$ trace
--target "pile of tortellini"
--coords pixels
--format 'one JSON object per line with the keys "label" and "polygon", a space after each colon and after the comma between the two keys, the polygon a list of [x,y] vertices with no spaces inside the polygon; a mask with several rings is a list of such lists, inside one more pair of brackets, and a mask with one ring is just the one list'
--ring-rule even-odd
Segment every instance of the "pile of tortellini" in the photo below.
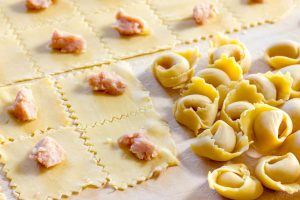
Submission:
{"label": "pile of tortellini", "polygon": [[180,52],[173,52],[160,55],[154,62],[152,68],[155,76],[162,86],[174,89],[180,89],[180,98],[174,103],[173,112],[175,119],[181,124],[195,133],[196,137],[191,145],[192,151],[199,156],[215,161],[228,161],[246,152],[254,152],[258,159],[253,177],[245,164],[229,164],[209,172],[208,177],[209,186],[223,196],[232,199],[257,199],[263,192],[263,186],[273,190],[286,192],[292,194],[300,190],[300,64],[300,44],[291,41],[287,41],[274,44],[265,51],[265,60],[275,70],[264,73],[248,74],[251,64],[251,56],[245,45],[237,39],[231,39],[219,33],[212,41],[209,53],[209,66],[195,73],[194,69],[198,62],[200,57],[198,49],[190,49]]}

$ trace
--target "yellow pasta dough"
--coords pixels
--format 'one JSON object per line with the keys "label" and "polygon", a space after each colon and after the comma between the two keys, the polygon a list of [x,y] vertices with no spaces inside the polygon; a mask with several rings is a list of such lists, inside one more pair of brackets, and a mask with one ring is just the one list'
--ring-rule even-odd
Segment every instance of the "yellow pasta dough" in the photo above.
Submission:
{"label": "yellow pasta dough", "polygon": [[[93,151],[96,152],[96,158],[100,160],[105,167],[105,169],[109,174],[109,184],[118,189],[125,189],[129,186],[133,186],[152,177],[155,173],[159,173],[169,166],[173,166],[178,164],[178,161],[176,157],[176,150],[174,142],[171,137],[169,128],[166,123],[163,122],[156,112],[152,110],[148,110],[148,111],[125,117],[120,120],[117,120],[111,123],[106,123],[102,125],[88,128],[84,134]],[[149,161],[141,160],[137,158],[130,152],[119,147],[118,143],[118,139],[125,134],[131,134],[144,128],[147,138],[158,147],[158,156]]]}
{"label": "yellow pasta dough", "polygon": [[281,154],[285,154],[289,152],[293,153],[297,158],[299,161],[300,159],[300,130],[297,131],[289,135],[280,147],[279,151]]}
{"label": "yellow pasta dough", "polygon": [[253,108],[255,107],[251,104],[258,103],[262,103],[262,102],[264,98],[262,94],[258,93],[256,87],[252,85],[250,85],[248,81],[242,81],[238,83],[237,83],[234,89],[231,90],[227,95],[223,103],[222,109],[220,114],[220,118],[230,125],[234,130],[238,131],[240,130],[239,123],[241,114],[245,111]]}
{"label": "yellow pasta dough", "polygon": [[293,80],[292,87],[291,98],[300,97],[300,65],[290,65],[292,66],[285,67],[280,69],[279,71],[283,73],[290,73],[291,76]]}
{"label": "yellow pasta dough", "polygon": [[300,63],[300,44],[292,41],[283,41],[274,44],[267,48],[265,52],[265,59],[270,66],[275,69],[279,69],[287,66],[296,64]]}
{"label": "yellow pasta dough", "polygon": [[270,106],[266,104],[254,104],[255,109],[248,110],[242,114],[240,121],[240,125],[242,132],[248,136],[250,141],[253,141],[253,146],[255,150],[259,152],[264,154],[266,153],[270,153],[278,148],[292,131],[292,122],[290,117],[283,111],[275,107]]}
{"label": "yellow pasta dough", "polygon": [[255,170],[255,173],[257,177],[262,183],[265,186],[271,189],[279,191],[284,191],[290,194],[292,194],[300,190],[300,166],[299,162],[295,156],[291,152],[281,156],[267,156],[263,157],[259,160]]}
{"label": "yellow pasta dough", "polygon": [[[36,131],[40,130],[44,131],[50,128],[57,128],[61,126],[66,126],[71,124],[71,120],[68,118],[68,114],[65,109],[63,105],[63,101],[59,97],[53,82],[47,78],[42,78],[44,79],[34,80],[29,82],[3,87],[0,88],[0,124],[1,128],[0,131],[1,137],[5,137],[7,139],[14,139],[18,138],[22,136],[28,136],[32,134]],[[8,106],[12,105],[15,100],[17,93],[23,88],[27,88],[32,91],[37,109],[37,119],[27,122],[22,122],[18,120],[12,115],[8,111]]]}
{"label": "yellow pasta dough", "polygon": [[264,102],[273,106],[277,106],[282,105],[285,101],[289,99],[291,94],[291,89],[293,81],[293,80],[290,75],[291,74],[284,74],[280,72],[275,73],[271,72],[266,72],[268,73],[260,74],[262,73],[252,74],[248,75],[245,79],[249,80],[251,85],[252,84],[257,87],[258,92],[262,93],[264,97]]}
{"label": "yellow pasta dough", "polygon": [[[87,186],[95,186],[99,187],[105,183],[107,175],[97,163],[92,154],[84,144],[84,140],[80,137],[80,133],[71,128],[60,128],[56,130],[52,129],[44,133],[38,133],[33,137],[24,137],[13,142],[4,144],[0,147],[1,161],[4,165],[3,169],[7,176],[11,181],[11,185],[20,199],[27,199],[44,200],[49,198],[60,199],[64,196],[70,196],[74,192],[78,192]],[[62,146],[65,151],[66,157],[64,161],[55,167],[49,168],[41,167],[36,161],[29,158],[29,155],[36,143],[46,136],[48,136],[54,139]]]}
{"label": "yellow pasta dough", "polygon": [[198,155],[202,157],[206,157],[212,160],[219,161],[227,161],[239,156],[243,153],[248,150],[249,146],[248,137],[240,132],[241,133],[236,133],[232,127],[231,127],[223,121],[219,120],[209,129],[206,130],[199,134],[195,140],[195,142],[191,145],[191,149]]}
{"label": "yellow pasta dough", "polygon": [[[80,126],[91,126],[97,123],[102,123],[113,120],[115,118],[119,118],[125,115],[136,112],[141,109],[151,105],[151,101],[149,96],[149,92],[145,90],[139,81],[134,76],[130,65],[126,62],[119,62],[108,66],[107,65],[96,68],[64,74],[56,77],[61,91],[69,104],[73,113],[73,118],[76,119]],[[125,91],[122,95],[116,96],[107,95],[100,92],[94,92],[89,85],[88,78],[92,75],[100,73],[102,71],[106,71],[115,73],[121,77],[127,85]]]}
{"label": "yellow pasta dough", "polygon": [[197,62],[200,56],[198,49],[191,49],[181,52],[174,52],[163,54],[157,57],[154,62],[152,66],[154,75],[164,87],[170,87],[174,89],[178,88],[183,87],[186,82],[189,81],[194,74],[194,66]]}
{"label": "yellow pasta dough", "polygon": [[204,79],[197,77],[193,77],[192,82],[188,84],[186,88],[182,93],[183,97],[176,101],[173,109],[173,113],[177,121],[196,133],[203,128],[209,128],[215,121],[218,109],[219,93],[211,84],[207,84]]}
{"label": "yellow pasta dough", "polygon": [[218,34],[213,38],[212,42],[211,49],[209,53],[209,60],[210,64],[212,64],[219,59],[224,55],[228,57],[233,57],[238,64],[242,67],[243,73],[247,73],[249,71],[251,64],[251,57],[249,52],[245,45],[240,41],[237,39],[231,39],[228,37],[222,34]]}
{"label": "yellow pasta dough", "polygon": [[298,98],[294,98],[296,99],[291,99],[284,103],[282,107],[280,108],[284,111],[289,115],[293,123],[293,132],[300,130],[300,99]]}
{"label": "yellow pasta dough", "polygon": [[231,164],[229,165],[225,165],[221,167],[216,169],[212,172],[209,172],[208,177],[208,182],[210,188],[215,190],[221,195],[227,198],[236,200],[247,199],[251,200],[252,199],[256,199],[263,194],[263,188],[260,182],[254,177],[250,175],[250,172],[246,165],[242,164]]}

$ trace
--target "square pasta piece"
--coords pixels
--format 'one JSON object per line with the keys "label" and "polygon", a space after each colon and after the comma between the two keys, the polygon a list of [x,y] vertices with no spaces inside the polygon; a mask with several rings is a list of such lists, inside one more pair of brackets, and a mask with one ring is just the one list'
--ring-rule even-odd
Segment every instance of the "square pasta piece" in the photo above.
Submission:
{"label": "square pasta piece", "polygon": [[[71,122],[65,109],[59,97],[56,93],[55,89],[52,82],[47,78],[42,79],[36,80],[20,84],[3,87],[0,88],[0,136],[9,139],[14,139],[18,138],[22,136],[26,136],[30,135],[36,131],[41,130],[45,130],[51,128],[56,128],[62,126],[68,126]],[[35,102],[38,110],[37,119],[27,122],[22,122],[18,120],[11,114],[7,110],[8,106],[12,105],[14,102],[18,91],[24,87],[32,90]]]}
{"label": "square pasta piece", "polygon": [[[133,186],[140,182],[144,181],[150,178],[155,174],[160,172],[169,166],[173,166],[178,164],[178,161],[176,157],[176,149],[170,133],[167,124],[163,122],[154,110],[148,110],[147,112],[143,112],[124,118],[120,120],[116,120],[111,123],[105,123],[104,125],[88,128],[82,135],[87,138],[87,143],[91,145],[91,150],[96,152],[97,159],[100,159],[106,170],[109,174],[110,185],[111,185],[117,189],[124,189],[129,186]],[[125,134],[130,134],[140,130],[141,129],[145,129],[147,138],[157,146],[159,150],[158,156],[149,161],[140,160],[127,150],[120,148],[118,144],[118,139]]]}
{"label": "square pasta piece", "polygon": [[74,0],[80,11],[87,14],[95,12],[97,12],[100,10],[105,10],[107,11],[112,9],[114,10],[127,5],[134,4],[140,1],[141,0],[92,0],[86,1],[78,0]]}
{"label": "square pasta piece", "polygon": [[35,78],[41,75],[37,71],[37,69],[35,69],[34,64],[30,61],[28,56],[25,51],[19,44],[17,40],[12,36],[8,36],[2,37],[0,35],[0,44],[1,42],[0,49],[0,85],[1,85],[18,81]]}
{"label": "square pasta piece", "polygon": [[4,15],[3,16],[3,12],[2,14],[0,9],[0,37],[5,37],[3,36],[11,35],[12,33],[12,31]]}
{"label": "square pasta piece", "polygon": [[277,20],[285,14],[295,6],[295,4],[296,4],[294,0],[265,0],[264,3],[254,3],[250,4],[245,0],[221,0],[222,4],[228,9],[228,11],[232,12],[235,17],[246,27],[256,25],[260,23],[271,22],[273,22]]}
{"label": "square pasta piece", "polygon": [[[20,33],[20,36],[31,53],[33,58],[37,63],[43,72],[47,74],[62,72],[73,69],[98,64],[109,61],[110,56],[98,37],[83,19],[80,15],[73,15],[71,19],[67,21],[59,22],[54,23],[50,25],[46,25],[39,27],[27,30]],[[52,34],[55,29],[68,32],[75,34],[81,35],[86,41],[87,47],[86,51],[81,53],[81,54],[63,53],[55,51],[49,48],[49,43],[51,39]]]}
{"label": "square pasta piece", "polygon": [[[103,172],[103,168],[98,165],[92,154],[84,144],[84,140],[80,138],[80,134],[71,128],[59,128],[61,129],[47,131],[46,133],[38,134],[33,137],[28,137],[20,139],[14,141],[0,146],[1,161],[4,165],[3,169],[6,174],[7,178],[11,180],[11,186],[18,195],[20,199],[31,200],[44,200],[49,198],[57,199],[61,199],[62,196],[70,196],[74,192],[80,192],[84,187],[91,186],[100,186],[105,183],[107,174]],[[65,160],[57,165],[50,168],[46,168],[42,166],[36,161],[29,158],[32,149],[44,136],[49,136],[58,142],[65,151]]]}
{"label": "square pasta piece", "polygon": [[[152,105],[149,95],[149,92],[145,90],[141,84],[134,76],[131,68],[127,62],[120,62],[109,66],[104,66],[96,68],[73,72],[58,76],[57,81],[62,93],[64,94],[64,98],[69,102],[71,109],[75,113],[73,117],[78,118],[79,126],[91,126],[97,123],[101,123],[112,120],[137,111],[142,108]],[[113,96],[94,91],[89,87],[88,79],[90,75],[99,73],[101,71],[109,71],[114,72],[123,78],[127,85],[127,87],[124,93],[118,96]]]}
{"label": "square pasta piece", "polygon": [[232,15],[231,13],[224,9],[223,5],[219,3],[215,0],[211,1],[216,7],[218,11],[217,17],[212,18],[205,24],[199,25],[194,21],[193,16],[193,7],[201,2],[208,2],[204,0],[200,1],[194,0],[185,1],[175,0],[171,2],[161,2],[157,0],[152,1],[152,7],[156,10],[163,20],[169,27],[181,42],[191,42],[200,40],[202,38],[207,38],[218,32],[231,32],[236,29],[240,29],[241,25]]}
{"label": "square pasta piece", "polygon": [[32,28],[46,24],[50,24],[54,21],[61,21],[69,18],[75,14],[77,9],[72,5],[72,1],[66,0],[58,0],[48,8],[43,10],[37,11],[28,11],[25,5],[25,0],[0,0],[0,7],[2,7],[4,13],[9,19],[9,20],[17,30],[22,31],[25,29]]}
{"label": "square pasta piece", "polygon": [[148,35],[134,36],[121,36],[117,31],[112,28],[113,23],[116,21],[115,16],[118,10],[119,9],[113,9],[107,12],[103,11],[87,14],[86,18],[94,29],[102,38],[108,48],[113,55],[113,57],[120,58],[126,58],[142,54],[153,52],[164,49],[170,48],[174,46],[176,42],[175,36],[168,30],[167,26],[163,25],[159,19],[153,12],[145,3],[139,2],[139,3],[128,5],[121,8],[130,15],[140,17],[144,19],[148,24],[152,32]]}

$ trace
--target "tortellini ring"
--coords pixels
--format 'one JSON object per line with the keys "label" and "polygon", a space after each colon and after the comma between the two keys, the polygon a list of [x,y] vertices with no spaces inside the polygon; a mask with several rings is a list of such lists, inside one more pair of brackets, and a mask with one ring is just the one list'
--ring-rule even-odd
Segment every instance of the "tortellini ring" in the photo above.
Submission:
{"label": "tortellini ring", "polygon": [[293,80],[292,87],[291,98],[300,98],[300,65],[290,65],[292,66],[285,67],[280,69],[279,71],[285,74],[286,73],[290,73],[291,76]]}
{"label": "tortellini ring", "polygon": [[213,172],[209,172],[208,177],[208,182],[210,188],[215,190],[221,195],[227,198],[236,200],[243,199],[256,199],[262,195],[263,191],[263,187],[261,183],[254,177],[250,175],[250,172],[246,165],[242,164],[229,164],[231,165],[226,165],[214,170]]}
{"label": "tortellini ring", "polygon": [[289,116],[283,111],[275,107],[265,104],[254,104],[254,109],[248,110],[243,113],[240,120],[240,127],[243,133],[247,135],[250,141],[253,141],[253,146],[256,151],[260,153],[266,154],[267,153],[271,153],[278,148],[292,131],[292,122]]}
{"label": "tortellini ring", "polygon": [[269,47],[265,52],[265,59],[270,66],[275,69],[279,69],[287,66],[296,64],[300,63],[300,46],[298,43],[291,41],[283,41],[274,44]]}
{"label": "tortellini ring", "polygon": [[225,55],[225,56],[234,58],[237,63],[241,66],[243,73],[247,73],[249,70],[251,66],[251,57],[249,52],[245,45],[237,39],[231,39],[226,36],[223,34],[218,34],[213,38],[212,45],[211,44],[212,48],[210,51],[209,56],[209,63],[211,64],[215,63],[215,61],[221,58],[221,57]]}
{"label": "tortellini ring", "polygon": [[232,127],[231,127],[223,121],[219,120],[209,129],[206,130],[199,134],[195,140],[195,141],[191,146],[192,151],[198,155],[202,157],[206,157],[212,160],[219,161],[227,161],[239,156],[243,153],[249,149],[248,137],[242,134],[241,132],[237,134]]}
{"label": "tortellini ring", "polygon": [[154,61],[152,68],[155,76],[161,84],[163,86],[169,88],[177,89],[183,87],[184,84],[189,81],[194,74],[194,66],[197,62],[200,56],[198,49],[191,49],[181,52],[172,52],[163,54],[157,57]]}
{"label": "tortellini ring", "polygon": [[282,104],[287,100],[289,99],[292,91],[291,89],[293,80],[289,73],[287,74],[283,74],[280,72],[275,73],[271,72],[268,72],[263,74],[259,73],[255,74],[251,74],[244,78],[247,80],[249,80],[249,82],[257,87],[258,92],[262,93],[264,97],[264,102],[270,105],[274,106],[278,106]]}
{"label": "tortellini ring", "polygon": [[252,109],[255,107],[251,104],[258,103],[262,103],[263,99],[263,95],[257,92],[256,86],[250,85],[248,81],[242,81],[238,83],[237,82],[236,88],[232,89],[227,95],[223,103],[222,109],[220,114],[220,118],[230,125],[230,126],[234,128],[235,132],[240,130],[239,123],[241,114],[247,110]]}
{"label": "tortellini ring", "polygon": [[300,166],[299,162],[295,156],[291,152],[286,154],[281,156],[267,156],[263,157],[259,160],[255,170],[255,173],[257,177],[262,183],[265,187],[278,191],[284,191],[290,194],[300,191]]}
{"label": "tortellini ring", "polygon": [[173,113],[177,121],[196,133],[203,128],[209,128],[214,122],[216,118],[218,110],[218,106],[219,94],[217,90],[211,85],[206,83],[202,78],[197,77],[193,77],[191,83],[187,84],[187,88],[181,92],[183,96],[175,102],[173,109]]}
{"label": "tortellini ring", "polygon": [[297,158],[299,161],[300,159],[300,131],[293,132],[295,133],[289,135],[280,147],[279,152],[281,155],[290,152],[294,154]]}
{"label": "tortellini ring", "polygon": [[300,130],[300,98],[293,98],[295,99],[291,99],[284,103],[282,107],[280,108],[284,111],[289,115],[292,121],[293,125],[293,132]]}
{"label": "tortellini ring", "polygon": [[217,88],[218,86],[223,85],[228,85],[231,81],[230,77],[223,71],[219,69],[215,68],[206,68],[200,71],[195,75],[202,78],[208,83],[212,85]]}

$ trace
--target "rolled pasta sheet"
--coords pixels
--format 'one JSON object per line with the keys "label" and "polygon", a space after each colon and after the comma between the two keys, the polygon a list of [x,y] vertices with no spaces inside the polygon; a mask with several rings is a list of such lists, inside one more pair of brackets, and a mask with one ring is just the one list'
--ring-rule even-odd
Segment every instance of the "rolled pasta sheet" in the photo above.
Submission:
{"label": "rolled pasta sheet", "polygon": [[292,66],[285,67],[280,69],[279,71],[285,74],[288,73],[290,73],[291,77],[292,77],[293,81],[292,85],[291,98],[300,98],[300,65],[290,65]]}
{"label": "rolled pasta sheet", "polygon": [[180,52],[171,52],[163,54],[157,57],[154,61],[152,65],[153,72],[155,76],[162,86],[169,88],[177,89],[183,87],[186,82],[190,81],[190,80],[194,74],[194,67],[200,57],[199,50],[195,48]]}
{"label": "rolled pasta sheet", "polygon": [[280,147],[279,153],[282,155],[287,153],[290,152],[294,154],[297,158],[299,161],[300,159],[300,131],[297,131],[290,135],[289,135]]}
{"label": "rolled pasta sheet", "polygon": [[226,57],[230,57],[234,58],[237,63],[241,66],[243,73],[247,73],[249,70],[251,66],[251,56],[248,50],[244,44],[240,41],[237,39],[231,39],[223,34],[217,34],[213,39],[212,41],[211,48],[209,52],[209,63],[212,64],[214,63],[225,55]]}
{"label": "rolled pasta sheet", "polygon": [[265,187],[278,191],[283,191],[292,194],[300,190],[300,167],[299,162],[295,156],[291,152],[281,156],[267,156],[263,157],[259,160],[255,170],[256,177],[260,180]]}
{"label": "rolled pasta sheet", "polygon": [[236,200],[247,199],[249,200],[256,199],[262,195],[263,191],[263,186],[255,177],[251,176],[250,172],[246,165],[242,164],[229,164],[231,165],[226,165],[214,170],[213,172],[209,172],[208,179],[209,187],[217,192],[221,195],[227,198]]}
{"label": "rolled pasta sheet", "polygon": [[265,59],[268,64],[273,68],[275,69],[279,69],[287,66],[296,64],[300,63],[300,45],[293,41],[288,41],[283,41],[276,43],[273,44],[265,50]]}
{"label": "rolled pasta sheet", "polygon": [[293,98],[295,99],[291,99],[284,103],[282,107],[280,108],[284,111],[289,115],[292,121],[293,125],[293,132],[300,130],[300,98]]}
{"label": "rolled pasta sheet", "polygon": [[240,127],[243,133],[247,135],[249,139],[253,143],[251,144],[256,151],[263,154],[268,154],[278,149],[278,148],[292,131],[292,122],[288,114],[281,110],[275,107],[265,104],[254,104],[254,109],[248,110],[242,113],[240,121]]}
{"label": "rolled pasta sheet", "polygon": [[253,104],[256,103],[262,103],[264,98],[262,94],[258,93],[256,87],[252,85],[250,85],[248,81],[240,81],[235,87],[235,89],[231,90],[227,95],[223,103],[222,109],[220,113],[220,119],[223,120],[231,126],[235,131],[239,131],[240,129],[239,124],[241,114],[247,110],[252,109],[254,108]]}
{"label": "rolled pasta sheet", "polygon": [[233,128],[223,121],[219,120],[210,128],[204,131],[198,135],[194,142],[191,146],[192,151],[199,156],[208,158],[215,161],[227,161],[239,156],[243,153],[249,149],[249,144],[248,137],[240,132],[241,133],[236,133]]}
{"label": "rolled pasta sheet", "polygon": [[200,129],[205,128],[209,128],[214,122],[216,118],[218,110],[219,93],[212,85],[208,84],[201,78],[197,77],[193,77],[191,81],[182,92],[182,97],[175,102],[173,109],[173,113],[177,121],[196,133],[197,134]]}
{"label": "rolled pasta sheet", "polygon": [[293,80],[289,73],[284,74],[280,72],[272,73],[274,72],[268,72],[263,74],[259,73],[255,74],[251,74],[245,77],[246,80],[249,80],[250,84],[252,84],[256,86],[258,92],[263,94],[264,98],[264,102],[270,105],[275,106],[279,106],[289,99],[292,91],[292,86]]}

